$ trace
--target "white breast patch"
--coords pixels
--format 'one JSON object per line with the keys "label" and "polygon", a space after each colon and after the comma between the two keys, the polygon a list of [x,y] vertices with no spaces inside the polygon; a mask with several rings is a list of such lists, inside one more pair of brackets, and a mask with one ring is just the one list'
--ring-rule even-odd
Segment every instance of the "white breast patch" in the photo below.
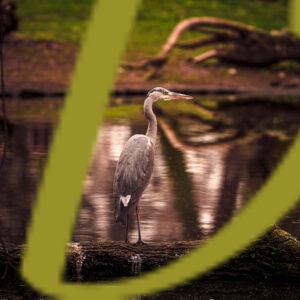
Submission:
{"label": "white breast patch", "polygon": [[152,145],[151,139],[149,138],[148,137],[147,147],[151,147]]}
{"label": "white breast patch", "polygon": [[121,196],[120,199],[124,206],[125,207],[127,207],[129,203],[131,196],[132,195],[128,195],[126,196]]}

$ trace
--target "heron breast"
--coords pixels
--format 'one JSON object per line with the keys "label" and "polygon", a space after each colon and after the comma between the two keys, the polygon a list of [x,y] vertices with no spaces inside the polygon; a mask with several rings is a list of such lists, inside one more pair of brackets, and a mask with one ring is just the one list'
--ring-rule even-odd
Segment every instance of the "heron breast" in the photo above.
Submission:
{"label": "heron breast", "polygon": [[126,195],[128,196],[120,196],[120,199],[124,206],[125,207],[127,207],[131,198],[131,195]]}

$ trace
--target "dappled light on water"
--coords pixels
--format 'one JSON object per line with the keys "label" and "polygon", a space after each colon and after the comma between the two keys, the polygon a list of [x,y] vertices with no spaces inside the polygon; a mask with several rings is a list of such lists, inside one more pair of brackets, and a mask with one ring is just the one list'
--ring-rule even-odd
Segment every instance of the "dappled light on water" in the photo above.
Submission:
{"label": "dappled light on water", "polygon": [[[260,107],[249,105],[226,109],[226,116],[232,118],[235,123],[222,128],[211,122],[205,122],[188,116],[175,118],[165,114],[159,114],[159,129],[156,147],[155,166],[151,181],[140,202],[141,224],[145,242],[206,239],[217,231],[239,211],[266,180],[289,145],[292,134],[300,123],[300,116],[296,110],[270,107]],[[5,165],[6,176],[0,187],[1,196],[0,233],[8,243],[22,244],[25,239],[25,229],[29,220],[32,206],[42,174],[56,122],[27,118],[14,121],[9,125],[11,134],[7,161]],[[112,190],[114,172],[120,154],[126,141],[134,134],[145,132],[146,124],[145,119],[109,118],[98,132],[88,172],[83,187],[82,200],[72,240],[80,242],[95,241],[122,240],[124,235],[124,228],[114,222]],[[297,206],[283,221],[282,226],[300,239],[299,223],[300,210]],[[134,221],[130,225],[130,239],[133,243],[137,238]],[[207,139],[206,135],[215,139]],[[112,112],[117,113],[117,107]]]}

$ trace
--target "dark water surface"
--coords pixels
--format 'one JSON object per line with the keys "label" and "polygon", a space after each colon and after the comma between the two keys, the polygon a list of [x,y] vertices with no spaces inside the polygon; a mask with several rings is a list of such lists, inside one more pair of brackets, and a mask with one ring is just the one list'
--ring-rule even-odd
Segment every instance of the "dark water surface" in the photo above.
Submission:
{"label": "dark water surface", "polygon": [[[241,209],[267,178],[291,142],[290,137],[295,133],[300,121],[300,110],[263,104],[248,104],[223,108],[222,113],[234,121],[234,126],[228,127],[225,131],[199,121],[180,116],[176,123],[185,126],[164,126],[163,117],[157,139],[155,168],[151,182],[144,194],[140,204],[142,230],[145,241],[168,241],[201,239],[212,235]],[[2,239],[8,243],[22,244],[25,239],[25,229],[30,217],[31,208],[35,198],[37,187],[47,155],[56,122],[46,122],[39,120],[27,120],[12,120],[10,125],[11,131],[8,154],[0,185],[0,234]],[[105,121],[104,126],[98,133],[90,169],[85,181],[81,207],[78,216],[78,220],[73,239],[77,241],[123,240],[123,229],[115,224],[113,215],[112,186],[113,176],[117,161],[124,144],[131,135],[145,132],[146,121],[129,122],[124,119],[112,120]],[[282,221],[282,226],[300,239],[300,206],[298,206]],[[133,242],[137,236],[134,224],[130,229],[130,236]],[[226,136],[220,143],[216,142],[218,135]]]}

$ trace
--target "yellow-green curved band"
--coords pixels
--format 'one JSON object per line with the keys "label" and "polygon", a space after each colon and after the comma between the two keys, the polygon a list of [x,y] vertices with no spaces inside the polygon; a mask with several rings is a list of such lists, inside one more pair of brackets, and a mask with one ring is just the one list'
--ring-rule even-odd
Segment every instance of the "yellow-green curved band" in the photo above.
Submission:
{"label": "yellow-green curved band", "polygon": [[[299,137],[280,166],[270,180],[245,209],[215,236],[205,244],[177,262],[141,277],[107,284],[66,284],[61,281],[61,276],[64,266],[64,255],[67,243],[71,238],[73,226],[76,219],[83,182],[87,169],[97,129],[101,121],[121,55],[125,44],[126,38],[139,3],[138,0],[101,0],[95,5],[88,31],[85,38],[72,84],[61,118],[61,123],[56,133],[50,156],[34,210],[31,225],[28,232],[28,247],[24,254],[22,273],[28,282],[42,293],[53,295],[63,299],[116,299],[155,292],[183,282],[210,269],[242,249],[261,234],[290,208],[300,196],[300,186],[298,182],[300,161],[300,141]],[[296,21],[291,23],[296,32],[300,32]],[[299,7],[299,0],[293,0],[292,8]]]}

